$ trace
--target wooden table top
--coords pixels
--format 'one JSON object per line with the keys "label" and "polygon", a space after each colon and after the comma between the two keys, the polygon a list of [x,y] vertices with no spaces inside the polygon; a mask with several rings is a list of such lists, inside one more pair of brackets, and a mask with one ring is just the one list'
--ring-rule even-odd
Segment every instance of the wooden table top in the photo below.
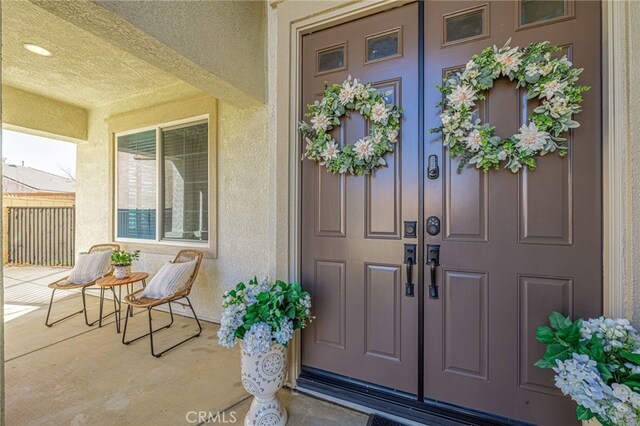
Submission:
{"label": "wooden table top", "polygon": [[106,276],[101,278],[96,281],[96,286],[103,287],[120,286],[134,283],[148,278],[149,274],[145,272],[132,272],[128,277],[120,279],[117,278],[113,275]]}

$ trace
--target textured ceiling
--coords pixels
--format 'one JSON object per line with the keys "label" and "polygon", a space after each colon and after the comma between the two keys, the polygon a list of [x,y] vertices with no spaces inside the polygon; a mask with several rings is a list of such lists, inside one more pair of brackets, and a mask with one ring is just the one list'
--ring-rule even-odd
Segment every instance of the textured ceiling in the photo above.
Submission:
{"label": "textured ceiling", "polygon": [[[158,92],[159,88],[170,86],[172,91],[192,93],[194,88],[172,76],[62,19],[25,0],[2,1],[2,41],[3,45],[2,78],[5,84],[86,108],[93,108],[148,92]],[[23,43],[31,43],[44,47],[54,54],[50,57],[41,57],[23,49]]]}

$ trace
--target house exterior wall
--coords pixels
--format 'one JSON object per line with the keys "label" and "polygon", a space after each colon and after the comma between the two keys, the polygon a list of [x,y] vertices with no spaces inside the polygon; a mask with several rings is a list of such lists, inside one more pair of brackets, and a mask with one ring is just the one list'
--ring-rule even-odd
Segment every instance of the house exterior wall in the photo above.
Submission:
{"label": "house exterior wall", "polygon": [[2,119],[3,127],[9,129],[46,137],[53,135],[59,139],[77,143],[87,139],[87,121],[88,113],[86,109],[9,86],[3,85],[2,95],[3,113]]}
{"label": "house exterior wall", "polygon": [[263,102],[266,97],[265,78],[266,32],[265,3],[261,1],[158,2],[98,0],[96,3],[118,15],[193,62]]}
{"label": "house exterior wall", "polygon": [[626,191],[627,204],[626,208],[627,216],[624,240],[628,248],[625,288],[625,297],[626,301],[625,312],[633,321],[636,326],[640,327],[640,169],[638,165],[640,161],[640,99],[637,95],[640,91],[640,75],[638,71],[640,67],[640,32],[631,30],[640,17],[640,2],[624,2],[627,9],[627,25],[629,37],[626,53],[628,60],[628,65],[626,70],[628,77],[628,112],[619,111],[627,121],[628,125],[627,150],[627,160],[624,166],[628,183]]}
{"label": "house exterior wall", "polygon": [[[223,293],[238,282],[256,275],[265,276],[268,272],[268,226],[267,217],[269,209],[267,176],[269,161],[268,145],[266,141],[267,107],[239,108],[218,100],[217,117],[217,163],[213,165],[217,175],[217,257],[208,256],[204,261],[192,293],[192,301],[199,317],[219,321],[221,314],[220,300]],[[147,104],[145,96],[91,111],[89,117],[89,141],[78,146],[77,161],[77,248],[81,251],[92,245],[112,240],[113,161],[108,118],[131,110],[158,111]],[[139,245],[142,251],[140,260],[133,268],[154,274],[166,262],[173,259],[180,247]],[[157,116],[158,123],[163,122],[167,116]],[[127,243],[126,248],[136,248],[136,243]],[[174,101],[170,105],[181,105],[181,101]],[[160,100],[154,97],[154,103]]]}

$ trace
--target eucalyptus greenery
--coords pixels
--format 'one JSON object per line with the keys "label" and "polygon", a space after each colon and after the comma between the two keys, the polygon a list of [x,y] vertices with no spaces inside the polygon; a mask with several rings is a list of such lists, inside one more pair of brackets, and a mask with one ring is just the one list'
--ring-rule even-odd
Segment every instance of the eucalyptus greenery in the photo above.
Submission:
{"label": "eucalyptus greenery", "polygon": [[[486,172],[492,168],[498,169],[502,163],[514,173],[525,167],[534,171],[537,165],[536,158],[557,150],[560,156],[567,155],[566,134],[570,129],[579,127],[579,123],[571,118],[579,112],[583,94],[589,87],[576,84],[578,77],[583,70],[574,68],[565,55],[559,58],[553,55],[562,49],[546,41],[531,44],[521,49],[509,47],[510,39],[502,48],[487,47],[478,55],[474,55],[463,70],[445,77],[443,85],[438,87],[445,97],[437,106],[442,107],[441,126],[430,130],[431,133],[443,132],[443,144],[448,147],[451,156],[460,158],[459,171],[467,164],[472,164]],[[483,123],[477,116],[476,102],[486,99],[486,92],[493,87],[495,80],[504,76],[517,83],[516,88],[526,89],[526,99],[538,99],[541,103],[528,117],[528,124],[524,124],[515,135],[504,137],[495,134],[495,127],[488,123]]]}
{"label": "eucalyptus greenery", "polygon": [[295,330],[303,328],[312,320],[310,296],[308,292],[304,291],[298,283],[288,283],[278,280],[272,283],[267,280],[260,282],[255,277],[246,284],[242,282],[238,283],[235,288],[225,293],[223,303],[224,311],[218,335],[219,342],[222,346],[233,347],[238,339],[244,342],[245,351],[249,354],[266,353],[273,342],[286,346],[292,337]]}
{"label": "eucalyptus greenery", "polygon": [[[383,157],[387,153],[393,151],[399,135],[401,114],[401,109],[387,102],[387,98],[392,92],[383,93],[372,87],[371,83],[364,84],[350,77],[341,84],[324,84],[323,98],[307,106],[309,111],[304,116],[311,118],[311,124],[304,122],[299,123],[299,129],[306,140],[306,151],[304,156],[323,165],[332,173],[349,173],[354,175],[371,174],[376,168],[387,165]],[[341,149],[331,134],[332,129],[341,124],[341,118],[348,117],[350,112],[358,112],[368,121],[369,134],[361,138],[354,145],[344,143]]]}
{"label": "eucalyptus greenery", "polygon": [[604,426],[616,426],[637,425],[640,418],[640,351],[640,337],[637,332],[626,319],[613,319],[601,317],[584,321],[580,319],[575,322],[555,311],[549,316],[550,326],[542,326],[537,329],[536,339],[547,346],[542,358],[534,364],[541,368],[552,368],[555,373],[555,384],[566,395],[570,395],[573,400],[577,402],[577,419],[584,420],[595,418]]}
{"label": "eucalyptus greenery", "polygon": [[139,259],[140,254],[140,250],[131,251],[131,252],[124,250],[113,250],[111,257],[112,263],[116,266],[130,266],[134,260]]}

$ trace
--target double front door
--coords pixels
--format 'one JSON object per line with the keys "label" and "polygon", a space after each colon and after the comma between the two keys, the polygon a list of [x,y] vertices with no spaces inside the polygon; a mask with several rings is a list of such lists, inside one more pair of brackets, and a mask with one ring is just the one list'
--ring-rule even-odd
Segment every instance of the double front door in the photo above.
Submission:
{"label": "double front door", "polygon": [[[390,94],[387,101],[403,108],[400,138],[395,150],[385,157],[387,164],[370,176],[333,175],[313,161],[302,161],[302,246],[301,283],[312,295],[316,320],[303,333],[302,366],[415,396],[422,390],[425,401],[434,400],[519,420],[546,425],[575,423],[575,406],[554,387],[551,373],[533,366],[545,349],[534,340],[535,330],[553,309],[575,317],[598,315],[602,307],[600,23],[599,2],[523,1],[474,2],[436,1],[410,4],[304,36],[302,62],[302,103],[306,105],[321,97],[324,82],[339,83],[352,76]],[[450,159],[439,134],[427,134],[426,129],[439,126],[439,111],[435,106],[442,96],[436,87],[447,73],[454,72],[485,47],[504,44],[509,38],[513,47],[546,40],[560,46],[576,67],[585,68],[579,82],[592,86],[584,96],[583,111],[575,117],[582,125],[569,135],[569,155],[563,159],[554,154],[540,158],[536,172],[480,171],[467,166],[458,174],[456,160]],[[494,125],[497,133],[505,137],[515,133],[536,105],[506,79],[500,79],[479,106],[479,118]],[[339,144],[353,143],[367,133],[367,123],[355,113],[332,132]],[[433,282],[431,271],[429,247],[440,250]],[[405,260],[414,244],[416,264],[408,266]],[[431,298],[428,289],[434,283],[438,288],[438,298]]]}

